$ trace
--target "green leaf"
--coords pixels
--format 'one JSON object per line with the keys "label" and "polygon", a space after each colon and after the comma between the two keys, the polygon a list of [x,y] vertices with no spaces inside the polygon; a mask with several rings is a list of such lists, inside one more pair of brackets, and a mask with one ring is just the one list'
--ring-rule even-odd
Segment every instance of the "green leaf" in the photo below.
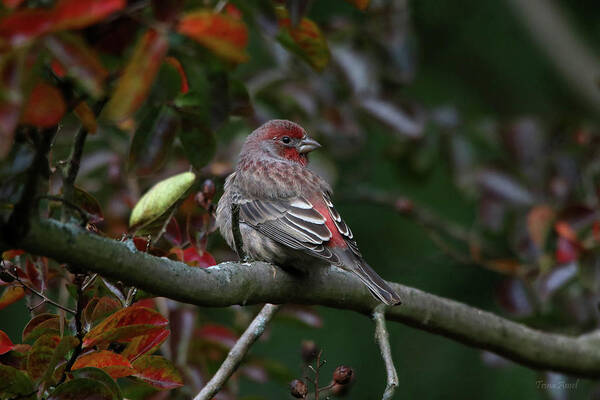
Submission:
{"label": "green leaf", "polygon": [[133,228],[140,228],[153,222],[170,209],[191,187],[195,180],[195,174],[191,172],[185,172],[166,179],[156,184],[147,192],[143,195],[134,208],[130,217],[129,225]]}
{"label": "green leaf", "polygon": [[178,113],[170,107],[164,105],[158,112],[154,109],[151,109],[149,114],[143,119],[135,134],[130,147],[128,165],[128,169],[135,169],[136,175],[145,175],[152,174],[163,166],[166,160],[175,137],[180,127],[180,119]]}
{"label": "green leaf", "polygon": [[58,345],[55,349],[49,362],[45,373],[42,378],[42,382],[49,382],[53,377],[55,368],[60,362],[65,360],[65,356],[73,349],[78,345],[79,341],[76,337],[72,336],[66,336],[61,339]]}
{"label": "green leaf", "polygon": [[33,380],[37,380],[46,375],[46,372],[50,366],[55,351],[61,339],[56,335],[47,334],[49,335],[44,335],[37,339],[33,345],[31,350],[28,355],[27,362],[27,371]]}
{"label": "green leaf", "polygon": [[103,382],[95,379],[85,378],[77,378],[60,385],[57,388],[50,396],[47,400],[85,400],[89,399],[100,400],[114,400],[114,394],[110,388]]}
{"label": "green leaf", "polygon": [[27,374],[15,368],[0,364],[0,398],[5,399],[19,396],[23,396],[32,393],[34,390],[34,386],[32,381]]}
{"label": "green leaf", "polygon": [[184,118],[179,137],[182,144],[184,153],[192,166],[196,169],[200,169],[210,162],[214,156],[216,149],[216,140],[213,133],[208,126],[190,118]]}
{"label": "green leaf", "polygon": [[106,372],[101,369],[93,367],[85,367],[72,371],[72,375],[76,378],[87,378],[102,382],[104,384],[110,389],[113,394],[113,400],[121,400],[123,396],[120,389],[118,385],[113,378],[109,376]]}

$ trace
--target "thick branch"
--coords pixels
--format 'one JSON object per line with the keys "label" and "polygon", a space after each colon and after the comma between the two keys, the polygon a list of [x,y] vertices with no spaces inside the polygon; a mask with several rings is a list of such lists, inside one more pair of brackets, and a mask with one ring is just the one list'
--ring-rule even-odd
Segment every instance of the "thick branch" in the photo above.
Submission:
{"label": "thick branch", "polygon": [[[30,232],[16,244],[30,253],[48,256],[59,261],[81,266],[89,270],[164,297],[197,305],[220,307],[236,304],[281,303],[314,304],[357,311],[369,316],[378,303],[358,279],[338,268],[316,268],[303,277],[292,276],[282,271],[273,274],[271,265],[259,262],[250,264],[227,262],[207,269],[191,268],[185,264],[139,252],[131,242],[120,242],[98,236],[72,224],[63,224],[53,220],[32,221]],[[419,329],[442,335],[471,346],[491,351],[530,367],[557,371],[579,376],[600,377],[600,334],[596,333],[575,337],[542,332],[452,300],[446,299],[398,284],[391,284],[403,300],[403,305],[386,309],[386,320],[401,322]],[[0,249],[8,247],[6,238],[0,238]]]}
{"label": "thick branch", "polygon": [[213,377],[193,400],[210,400],[215,395],[238,367],[250,348],[263,333],[267,325],[281,306],[272,304],[266,304],[237,341],[220,367]]}

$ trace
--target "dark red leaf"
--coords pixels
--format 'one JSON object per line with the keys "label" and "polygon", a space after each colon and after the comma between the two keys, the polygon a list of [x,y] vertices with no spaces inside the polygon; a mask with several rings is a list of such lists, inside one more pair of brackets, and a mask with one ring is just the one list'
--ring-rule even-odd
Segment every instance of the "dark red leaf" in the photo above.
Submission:
{"label": "dark red leaf", "polygon": [[54,24],[54,15],[52,10],[42,9],[24,9],[12,13],[0,19],[0,42],[3,38],[8,45],[15,47],[27,44],[30,41],[50,31]]}
{"label": "dark red leaf", "polygon": [[192,266],[196,266],[202,268],[207,268],[211,266],[216,265],[216,262],[212,255],[206,251],[203,252],[193,245],[183,251],[183,258],[185,263]]}
{"label": "dark red leaf", "polygon": [[167,225],[166,230],[164,234],[165,239],[166,239],[171,243],[176,246],[182,245],[182,236],[177,219],[173,217]]}
{"label": "dark red leaf", "polygon": [[137,372],[134,376],[142,380],[155,388],[163,390],[172,389],[183,386],[183,381],[179,373],[173,364],[168,360],[160,356],[151,356],[147,355],[136,360],[133,365]]}
{"label": "dark red leaf", "polygon": [[57,335],[48,334],[40,337],[35,341],[28,355],[27,362],[27,370],[32,379],[36,380],[44,376],[51,363],[54,352],[60,341],[60,337]]}
{"label": "dark red leaf", "polygon": [[119,300],[115,299],[111,297],[105,296],[98,299],[90,315],[90,322],[97,322],[123,308]]}
{"label": "dark red leaf", "polygon": [[575,260],[579,257],[579,248],[573,242],[562,236],[560,236],[557,241],[557,247],[555,252],[555,256],[557,263],[561,264],[565,264]]}
{"label": "dark red leaf", "polygon": [[113,378],[125,377],[133,374],[136,372],[129,361],[121,355],[107,350],[102,350],[98,351],[92,352],[79,357],[73,365],[72,369],[75,370],[86,367],[95,367],[103,370]]}
{"label": "dark red leaf", "polygon": [[169,329],[165,329],[146,335],[137,337],[131,340],[121,354],[132,362],[144,354],[150,354],[158,349],[161,344],[166,340],[170,333]]}
{"label": "dark red leaf", "polygon": [[60,91],[56,88],[40,81],[33,89],[25,106],[21,120],[24,123],[43,128],[53,127],[59,123],[66,111],[66,104]]}
{"label": "dark red leaf", "polygon": [[14,345],[8,336],[4,331],[0,330],[0,355],[4,354],[14,349],[15,347]]}
{"label": "dark red leaf", "polygon": [[22,341],[27,342],[35,340],[41,336],[47,333],[58,334],[60,329],[60,325],[59,316],[54,314],[44,313],[46,314],[40,314],[31,319],[25,327],[22,334]]}
{"label": "dark red leaf", "polygon": [[22,0],[3,0],[2,3],[3,3],[5,7],[12,9],[16,8],[24,1]]}
{"label": "dark red leaf", "polygon": [[124,8],[126,4],[126,0],[60,0],[53,10],[53,14],[54,23],[53,30],[80,29],[98,22],[102,20],[114,12]]}

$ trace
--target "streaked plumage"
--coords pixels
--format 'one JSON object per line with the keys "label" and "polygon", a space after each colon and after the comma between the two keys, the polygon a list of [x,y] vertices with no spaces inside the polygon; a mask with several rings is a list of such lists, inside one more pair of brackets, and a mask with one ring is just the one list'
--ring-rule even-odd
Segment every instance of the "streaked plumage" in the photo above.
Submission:
{"label": "streaked plumage", "polygon": [[371,268],[364,260],[349,228],[335,209],[331,200],[331,189],[328,184],[306,167],[308,162],[307,153],[319,146],[299,125],[286,120],[273,120],[260,127],[249,136],[244,144],[236,170],[226,180],[224,193],[219,202],[217,212],[217,223],[223,236],[231,247],[235,248],[231,224],[231,203],[240,204],[240,228],[245,252],[253,259],[269,261],[279,265],[300,268],[317,264],[332,264],[356,274],[378,299],[387,304],[399,304],[398,295]]}

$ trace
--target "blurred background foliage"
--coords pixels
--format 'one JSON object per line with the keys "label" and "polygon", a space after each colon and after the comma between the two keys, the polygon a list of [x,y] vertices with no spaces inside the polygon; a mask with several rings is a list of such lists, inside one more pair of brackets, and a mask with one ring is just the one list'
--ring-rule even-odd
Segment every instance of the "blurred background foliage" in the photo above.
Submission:
{"label": "blurred background foliage", "polygon": [[[104,219],[95,225],[106,235],[116,238],[127,232],[130,209],[152,184],[193,167],[203,182],[174,216],[188,236],[170,245],[196,249],[194,255],[177,257],[200,266],[211,256],[218,262],[236,258],[217,234],[212,234],[211,201],[219,196],[225,176],[232,170],[243,138],[264,121],[280,117],[298,122],[324,145],[311,159],[312,167],[334,185],[337,207],[353,230],[365,257],[385,278],[485,309],[548,331],[577,334],[597,328],[600,273],[598,198],[598,143],[596,77],[588,82],[590,94],[573,82],[573,73],[557,66],[556,56],[581,66],[581,80],[587,77],[576,55],[553,43],[566,33],[557,27],[552,38],[540,39],[538,25],[522,13],[524,0],[390,1],[372,0],[365,11],[343,0],[290,1],[282,2],[259,1],[189,1],[160,6],[160,2],[130,1],[124,11],[76,33],[98,56],[107,71],[105,78],[62,79],[53,65],[52,38],[46,36],[44,51],[34,63],[44,80],[54,85],[71,84],[96,112],[108,99],[93,90],[95,79],[112,95],[97,120],[97,133],[88,136],[77,184],[97,200]],[[527,398],[576,399],[599,395],[596,382],[531,370],[449,340],[396,324],[388,325],[400,380],[397,398]],[[232,383],[223,399],[288,398],[288,380],[302,376],[301,342],[313,340],[324,352],[326,375],[341,363],[354,368],[356,378],[346,397],[354,399],[375,399],[384,387],[385,371],[374,341],[371,321],[354,313],[317,307],[292,309],[275,319],[266,337],[251,350],[255,361]],[[555,11],[578,43],[597,64],[600,31],[593,15],[600,11],[597,2],[535,1],[530,2]],[[28,128],[19,125],[12,148],[0,165],[2,204],[15,203],[31,151]],[[247,48],[233,26],[203,40],[192,22],[155,37],[149,29],[159,21],[166,25],[200,7],[207,7],[248,28]],[[241,308],[199,310],[166,301],[173,332],[183,328],[174,321],[191,315],[198,331],[216,324],[239,333],[252,314]],[[67,111],[52,152],[52,162],[67,159],[81,119]],[[16,342],[30,315],[21,302],[0,311],[0,327]],[[209,377],[224,353],[201,352],[195,383],[169,393],[173,397],[191,395],[194,385]],[[142,104],[131,99],[137,80],[150,83]],[[540,389],[540,383],[577,382],[576,389]],[[60,176],[51,176],[49,193],[60,194]],[[158,71],[155,79],[143,75],[149,64]],[[45,1],[27,1],[28,5],[48,6]],[[70,111],[74,99],[65,99]]]}

